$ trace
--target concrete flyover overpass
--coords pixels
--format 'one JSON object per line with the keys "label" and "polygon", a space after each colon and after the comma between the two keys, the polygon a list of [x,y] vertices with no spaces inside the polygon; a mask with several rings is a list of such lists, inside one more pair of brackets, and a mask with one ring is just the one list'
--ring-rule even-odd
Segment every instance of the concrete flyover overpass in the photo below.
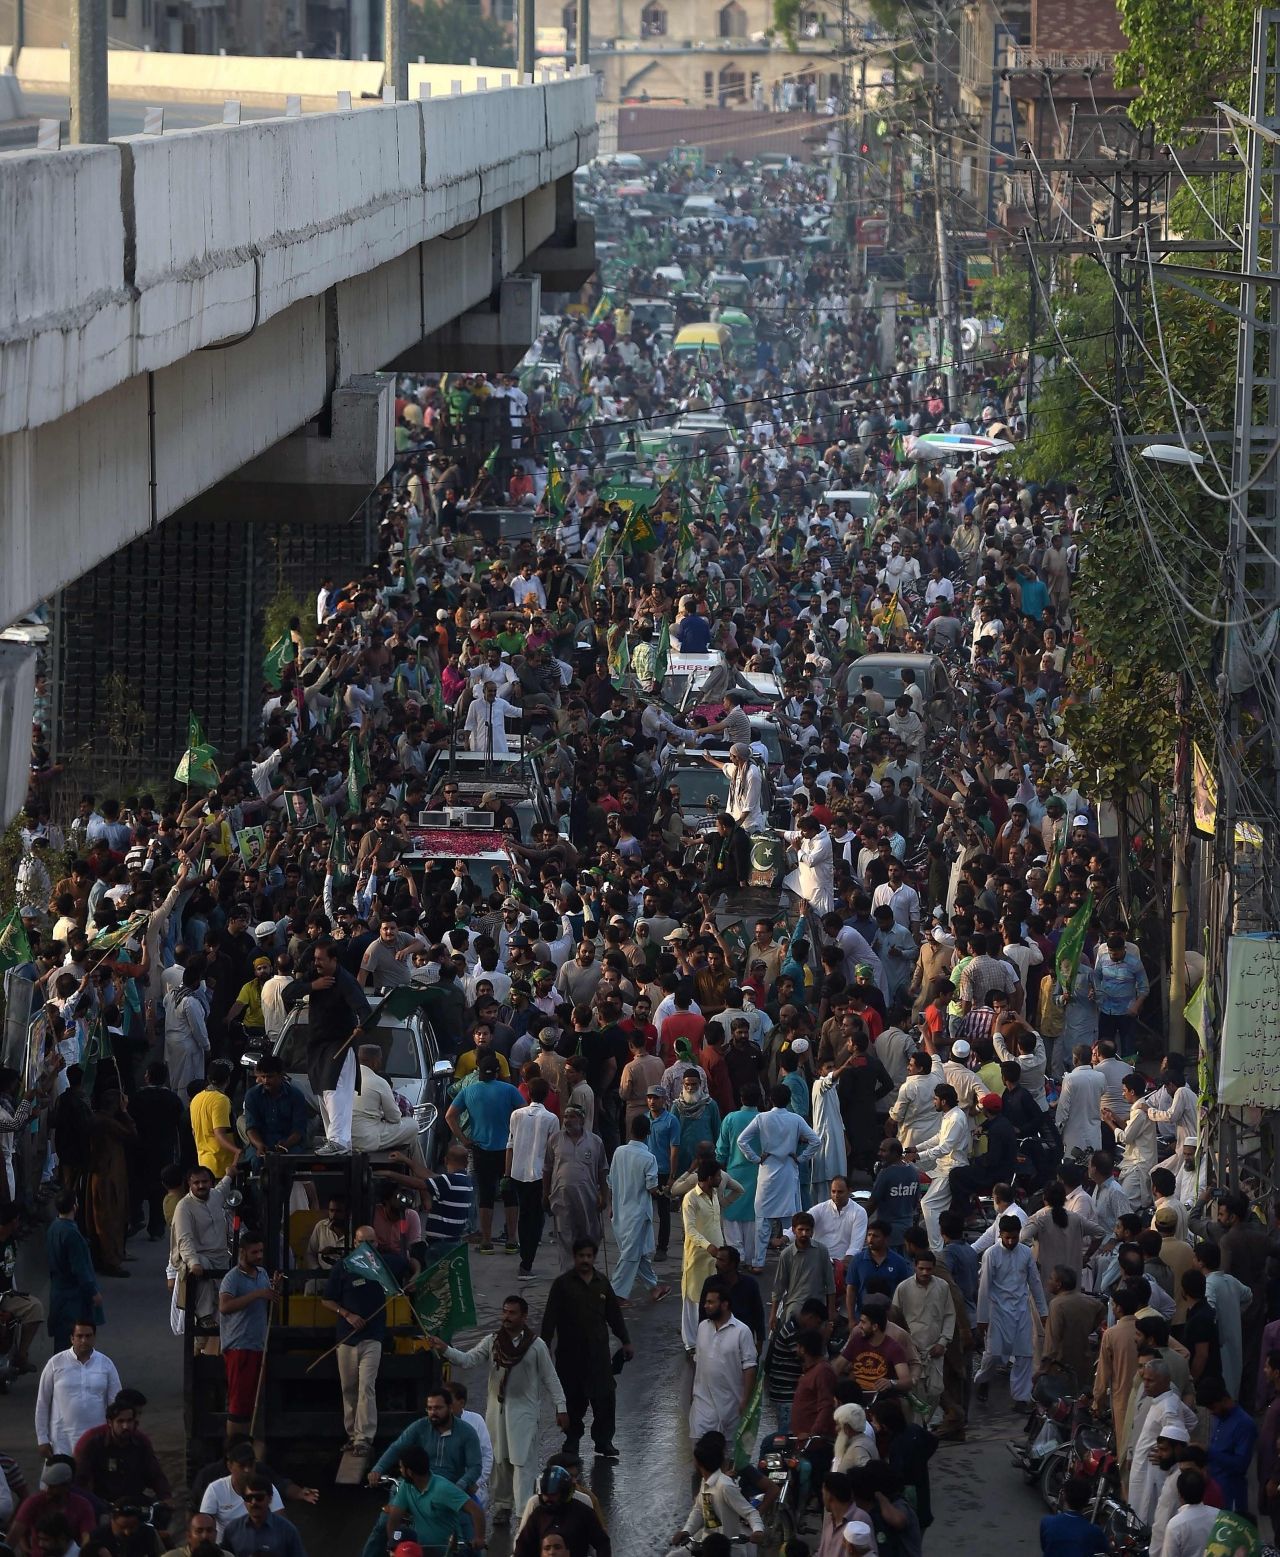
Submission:
{"label": "concrete flyover overpass", "polygon": [[[572,171],[595,153],[595,83],[588,72],[503,88],[498,73],[460,67],[416,67],[412,76],[433,83],[430,98],[285,117],[0,157],[0,227],[7,239],[0,279],[0,626],[68,588],[124,548],[164,547],[173,566],[177,531],[197,527],[206,546],[216,526],[279,526],[283,507],[294,532],[346,521],[393,460],[393,386],[383,369],[490,369],[512,365],[536,333],[540,291],[577,288],[594,267],[593,233],[574,219]],[[247,628],[236,694],[206,713],[216,740],[244,739],[258,690]],[[252,557],[235,583],[246,622],[270,594]],[[189,623],[223,579],[189,579],[181,595]],[[162,712],[152,733],[159,754],[184,721]],[[107,662],[121,622],[95,645]]]}

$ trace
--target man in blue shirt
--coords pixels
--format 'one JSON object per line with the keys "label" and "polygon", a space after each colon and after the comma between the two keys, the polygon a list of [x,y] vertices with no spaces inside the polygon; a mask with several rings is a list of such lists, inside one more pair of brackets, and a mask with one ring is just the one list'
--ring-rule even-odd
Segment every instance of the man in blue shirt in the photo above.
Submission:
{"label": "man in blue shirt", "polygon": [[1223,1492],[1224,1508],[1246,1515],[1249,1510],[1248,1479],[1258,1435],[1257,1424],[1229,1393],[1222,1378],[1204,1376],[1198,1382],[1196,1392],[1197,1404],[1206,1408],[1214,1419],[1208,1447],[1208,1470]]}
{"label": "man in blue shirt", "polygon": [[1131,1053],[1135,1018],[1149,991],[1149,981],[1138,952],[1129,949],[1123,931],[1113,931],[1107,935],[1106,951],[1096,957],[1093,972],[1099,1016],[1098,1039],[1113,1039],[1120,1053]]}
{"label": "man in blue shirt", "polygon": [[848,1260],[846,1268],[846,1306],[851,1327],[860,1312],[862,1292],[868,1281],[875,1277],[880,1284],[878,1290],[892,1294],[900,1283],[913,1275],[913,1267],[905,1258],[890,1247],[891,1228],[887,1222],[878,1219],[868,1225],[866,1247]]}
{"label": "man in blue shirt", "polygon": [[309,1110],[301,1093],[286,1077],[282,1059],[277,1054],[265,1054],[256,1062],[255,1073],[256,1084],[246,1092],[244,1107],[245,1125],[251,1146],[250,1160],[259,1160],[267,1153],[286,1153],[301,1149],[309,1120]]}
{"label": "man in blue shirt", "polygon": [[1083,1511],[1089,1502],[1092,1490],[1084,1478],[1070,1477],[1064,1484],[1062,1496],[1065,1507],[1063,1511],[1042,1517],[1040,1525],[1040,1541],[1042,1557],[1101,1557],[1109,1550],[1102,1530],[1086,1518]]}
{"label": "man in blue shirt", "polygon": [[468,1423],[453,1417],[450,1398],[441,1388],[427,1393],[426,1416],[411,1424],[386,1450],[369,1473],[370,1484],[397,1470],[403,1450],[411,1446],[421,1447],[428,1454],[432,1473],[458,1486],[467,1494],[473,1494],[482,1474],[480,1446],[476,1432]]}
{"label": "man in blue shirt", "polygon": [[907,1229],[914,1223],[921,1189],[919,1172],[914,1166],[903,1161],[903,1146],[897,1138],[887,1138],[880,1143],[877,1152],[879,1163],[872,1187],[868,1210],[889,1228],[889,1245],[896,1249],[901,1249]]}
{"label": "man in blue shirt", "polygon": [[243,1496],[246,1514],[231,1521],[224,1531],[219,1545],[235,1557],[307,1557],[301,1539],[292,1523],[270,1509],[273,1487],[268,1477],[256,1474],[251,1479]]}
{"label": "man in blue shirt", "polygon": [[[487,1049],[477,1059],[474,1079],[463,1087],[447,1111],[446,1122],[456,1138],[471,1149],[474,1166],[480,1233],[479,1253],[493,1253],[492,1230],[493,1209],[500,1182],[506,1223],[506,1253],[518,1252],[516,1191],[505,1178],[505,1154],[512,1113],[525,1106],[525,1099],[516,1087],[499,1079],[499,1055]],[[463,1132],[462,1117],[464,1110],[469,1120],[469,1134]]]}
{"label": "man in blue shirt", "polygon": [[657,1163],[659,1190],[656,1200],[658,1219],[656,1243],[653,1259],[665,1259],[668,1253],[670,1233],[670,1202],[666,1192],[672,1175],[674,1159],[673,1152],[678,1151],[680,1135],[680,1122],[668,1108],[665,1091],[659,1084],[648,1088],[646,1099],[650,1117],[650,1133],[646,1143]]}

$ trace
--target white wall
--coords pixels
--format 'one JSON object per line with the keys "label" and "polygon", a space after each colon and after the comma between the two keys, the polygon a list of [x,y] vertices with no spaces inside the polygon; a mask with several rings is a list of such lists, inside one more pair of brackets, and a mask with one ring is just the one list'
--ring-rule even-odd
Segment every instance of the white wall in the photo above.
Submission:
{"label": "white wall", "polygon": [[554,230],[554,181],[593,154],[594,99],[586,77],[550,85],[123,141],[106,146],[0,159],[0,625],[16,617],[316,416],[333,387],[379,367],[490,294]]}

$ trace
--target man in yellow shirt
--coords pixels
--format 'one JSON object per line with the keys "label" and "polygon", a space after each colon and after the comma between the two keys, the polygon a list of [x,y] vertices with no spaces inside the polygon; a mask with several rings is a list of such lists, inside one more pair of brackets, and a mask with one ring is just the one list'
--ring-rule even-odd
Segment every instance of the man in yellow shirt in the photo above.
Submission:
{"label": "man in yellow shirt", "polygon": [[265,1033],[265,1027],[262,996],[262,988],[272,972],[272,963],[269,957],[260,956],[253,959],[253,978],[246,982],[239,991],[235,1002],[227,1013],[227,1025],[231,1027],[240,1018],[246,1037],[262,1037]]}
{"label": "man in yellow shirt", "polygon": [[232,1071],[229,1061],[218,1059],[209,1064],[205,1089],[192,1100],[190,1108],[191,1124],[199,1162],[213,1174],[216,1182],[222,1179],[235,1165],[243,1151],[233,1132],[231,1104],[226,1090],[230,1083]]}
{"label": "man in yellow shirt", "polygon": [[682,1307],[682,1338],[687,1351],[694,1350],[701,1314],[699,1308],[703,1282],[716,1272],[715,1257],[724,1240],[719,1198],[720,1168],[713,1158],[698,1163],[698,1184],[686,1194],[681,1206],[684,1241],[681,1283]]}
{"label": "man in yellow shirt", "polygon": [[[486,1023],[477,1023],[471,1031],[475,1047],[463,1053],[456,1062],[454,1074],[455,1080],[459,1082],[463,1081],[474,1073],[479,1056],[486,1051],[493,1052],[493,1037],[492,1028]],[[511,1080],[510,1065],[506,1058],[498,1052],[497,1056],[499,1076],[504,1080]]]}

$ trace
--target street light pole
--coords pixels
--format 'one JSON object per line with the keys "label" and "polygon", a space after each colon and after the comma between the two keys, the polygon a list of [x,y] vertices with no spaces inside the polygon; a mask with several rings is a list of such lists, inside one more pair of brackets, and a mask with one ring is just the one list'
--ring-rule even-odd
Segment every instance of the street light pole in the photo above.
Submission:
{"label": "street light pole", "polygon": [[518,0],[517,15],[517,71],[520,82],[533,79],[536,54],[536,23],[535,0]]}
{"label": "street light pole", "polygon": [[384,88],[393,87],[396,101],[406,101],[408,97],[408,69],[404,30],[404,0],[384,0]]}
{"label": "street light pole", "polygon": [[70,80],[70,110],[69,139],[72,144],[103,144],[109,140],[107,61],[107,0],[74,0],[71,17]]}

